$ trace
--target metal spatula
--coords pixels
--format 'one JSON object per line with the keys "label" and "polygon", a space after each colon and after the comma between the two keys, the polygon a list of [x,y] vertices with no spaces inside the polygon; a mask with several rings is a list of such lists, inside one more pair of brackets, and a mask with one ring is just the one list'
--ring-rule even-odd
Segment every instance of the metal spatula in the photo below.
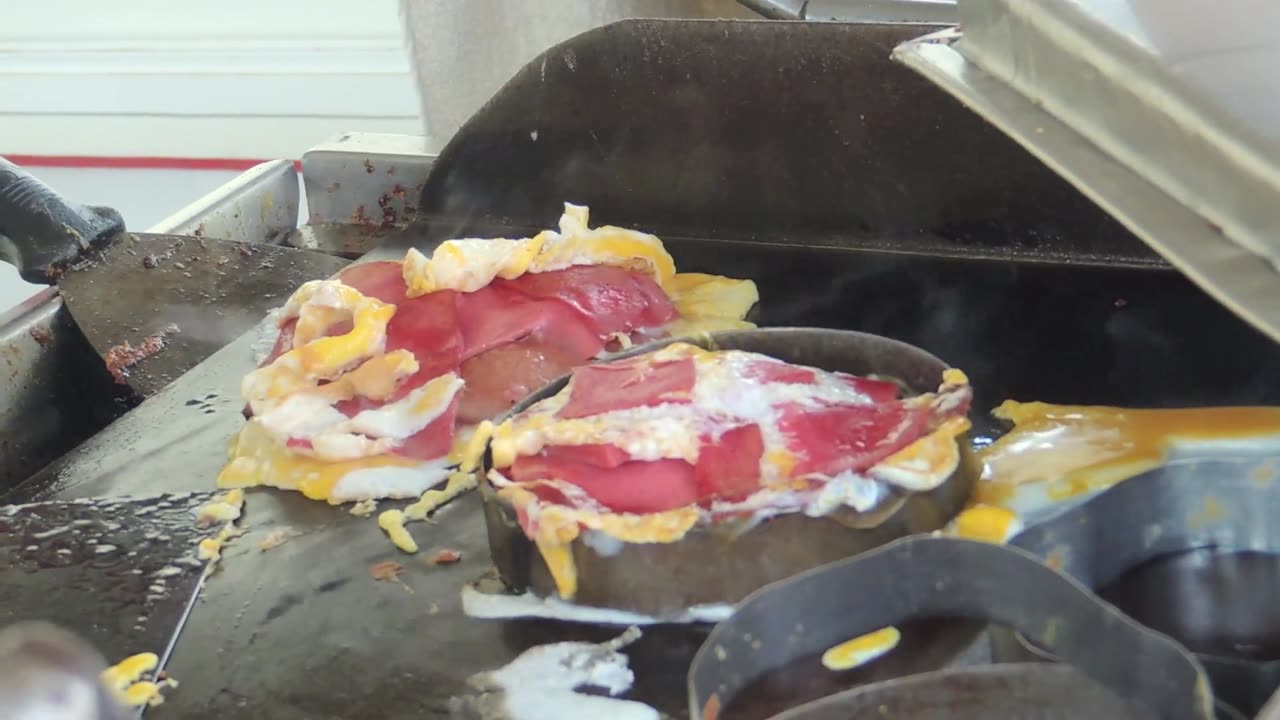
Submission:
{"label": "metal spatula", "polygon": [[13,263],[28,282],[55,283],[80,329],[118,377],[144,397],[152,395],[175,378],[260,322],[267,312],[283,304],[291,291],[307,280],[330,277],[349,261],[313,251],[256,243],[246,243],[198,237],[127,232],[121,215],[110,208],[75,206],[17,166],[0,157],[0,258]]}

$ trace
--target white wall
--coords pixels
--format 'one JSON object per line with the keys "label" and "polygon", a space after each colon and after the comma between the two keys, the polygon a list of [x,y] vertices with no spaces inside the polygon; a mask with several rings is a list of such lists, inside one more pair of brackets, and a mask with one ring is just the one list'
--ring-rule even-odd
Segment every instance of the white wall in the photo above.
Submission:
{"label": "white wall", "polygon": [[308,146],[346,130],[421,133],[417,99],[410,73],[396,0],[221,0],[215,2],[48,0],[5,12],[0,31],[0,154],[154,156],[270,159],[299,156]]}
{"label": "white wall", "polygon": [[[350,130],[423,133],[396,0],[220,0],[216,2],[45,0],[31,3],[9,2],[0,15],[0,155],[92,157],[107,166],[120,157],[247,159],[299,158],[309,146]],[[232,171],[41,168],[38,161],[28,169],[74,201],[117,207],[134,230],[145,228],[238,174]],[[0,312],[32,292],[6,264],[0,268]]]}

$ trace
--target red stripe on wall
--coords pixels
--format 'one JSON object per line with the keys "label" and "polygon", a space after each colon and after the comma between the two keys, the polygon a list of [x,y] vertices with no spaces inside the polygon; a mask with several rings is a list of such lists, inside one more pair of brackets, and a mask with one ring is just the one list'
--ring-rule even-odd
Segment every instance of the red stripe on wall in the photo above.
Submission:
{"label": "red stripe on wall", "polygon": [[[47,155],[1,154],[0,155],[19,166],[97,169],[142,169],[244,171],[266,161],[258,159],[158,157],[55,156]],[[301,161],[294,160],[295,167],[301,170]]]}

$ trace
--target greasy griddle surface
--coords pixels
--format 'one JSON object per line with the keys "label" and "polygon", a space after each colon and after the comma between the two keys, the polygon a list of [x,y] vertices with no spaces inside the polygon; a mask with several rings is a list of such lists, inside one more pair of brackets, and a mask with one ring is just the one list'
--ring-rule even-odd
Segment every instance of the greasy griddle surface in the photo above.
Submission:
{"label": "greasy griddle surface", "polygon": [[[210,580],[178,643],[170,670],[182,683],[158,713],[164,717],[324,718],[446,716],[446,701],[471,673],[503,665],[530,645],[568,639],[604,639],[615,631],[535,621],[472,621],[459,613],[458,587],[490,567],[478,496],[472,495],[441,511],[436,523],[410,526],[424,551],[447,547],[463,552],[460,564],[436,568],[393,550],[373,521],[287,493],[257,490],[248,496],[245,523],[251,533],[230,545],[221,571]],[[1140,405],[1280,402],[1280,389],[1265,379],[1280,358],[1280,351],[1174,272],[944,259],[874,252],[812,250],[671,240],[669,246],[683,270],[751,277],[761,285],[761,324],[816,325],[869,331],[917,344],[969,373],[978,392],[974,420],[1004,397]],[[237,390],[242,375],[253,367],[249,338],[233,343],[58,462],[8,494],[5,500],[135,494],[210,489],[224,459],[227,439],[243,424]],[[702,631],[680,628],[650,631],[630,653],[637,677],[636,696],[672,713],[683,713],[684,673]],[[404,586],[373,580],[368,566],[388,559],[404,563]],[[255,547],[265,533],[283,526],[302,534],[262,553]],[[135,649],[103,647],[109,657]],[[426,245],[421,234],[403,242]]]}

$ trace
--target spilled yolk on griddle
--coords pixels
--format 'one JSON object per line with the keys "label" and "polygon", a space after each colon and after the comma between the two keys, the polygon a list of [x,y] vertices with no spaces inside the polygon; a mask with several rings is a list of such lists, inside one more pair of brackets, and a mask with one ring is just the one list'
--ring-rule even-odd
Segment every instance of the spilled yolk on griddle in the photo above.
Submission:
{"label": "spilled yolk on griddle", "polygon": [[1024,526],[1012,507],[1020,488],[1042,486],[1049,501],[1060,501],[1105,488],[1164,464],[1173,446],[1243,442],[1280,435],[1280,407],[1224,407],[1169,409],[1134,409],[1099,406],[1071,406],[1009,400],[993,411],[994,416],[1014,423],[1013,429],[976,454],[982,469],[970,506],[949,525],[948,532],[961,537],[997,543],[1006,542]]}
{"label": "spilled yolk on griddle", "polygon": [[1104,407],[1051,405],[1044,403],[1007,401],[994,411],[995,416],[1015,423],[1011,431],[978,453],[983,470],[975,499],[990,504],[1002,504],[1019,485],[1045,482],[1052,499],[1065,499],[1106,487],[1163,464],[1172,445],[1244,440],[1280,434],[1280,408],[1246,407],[1168,409],[1131,409]]}

